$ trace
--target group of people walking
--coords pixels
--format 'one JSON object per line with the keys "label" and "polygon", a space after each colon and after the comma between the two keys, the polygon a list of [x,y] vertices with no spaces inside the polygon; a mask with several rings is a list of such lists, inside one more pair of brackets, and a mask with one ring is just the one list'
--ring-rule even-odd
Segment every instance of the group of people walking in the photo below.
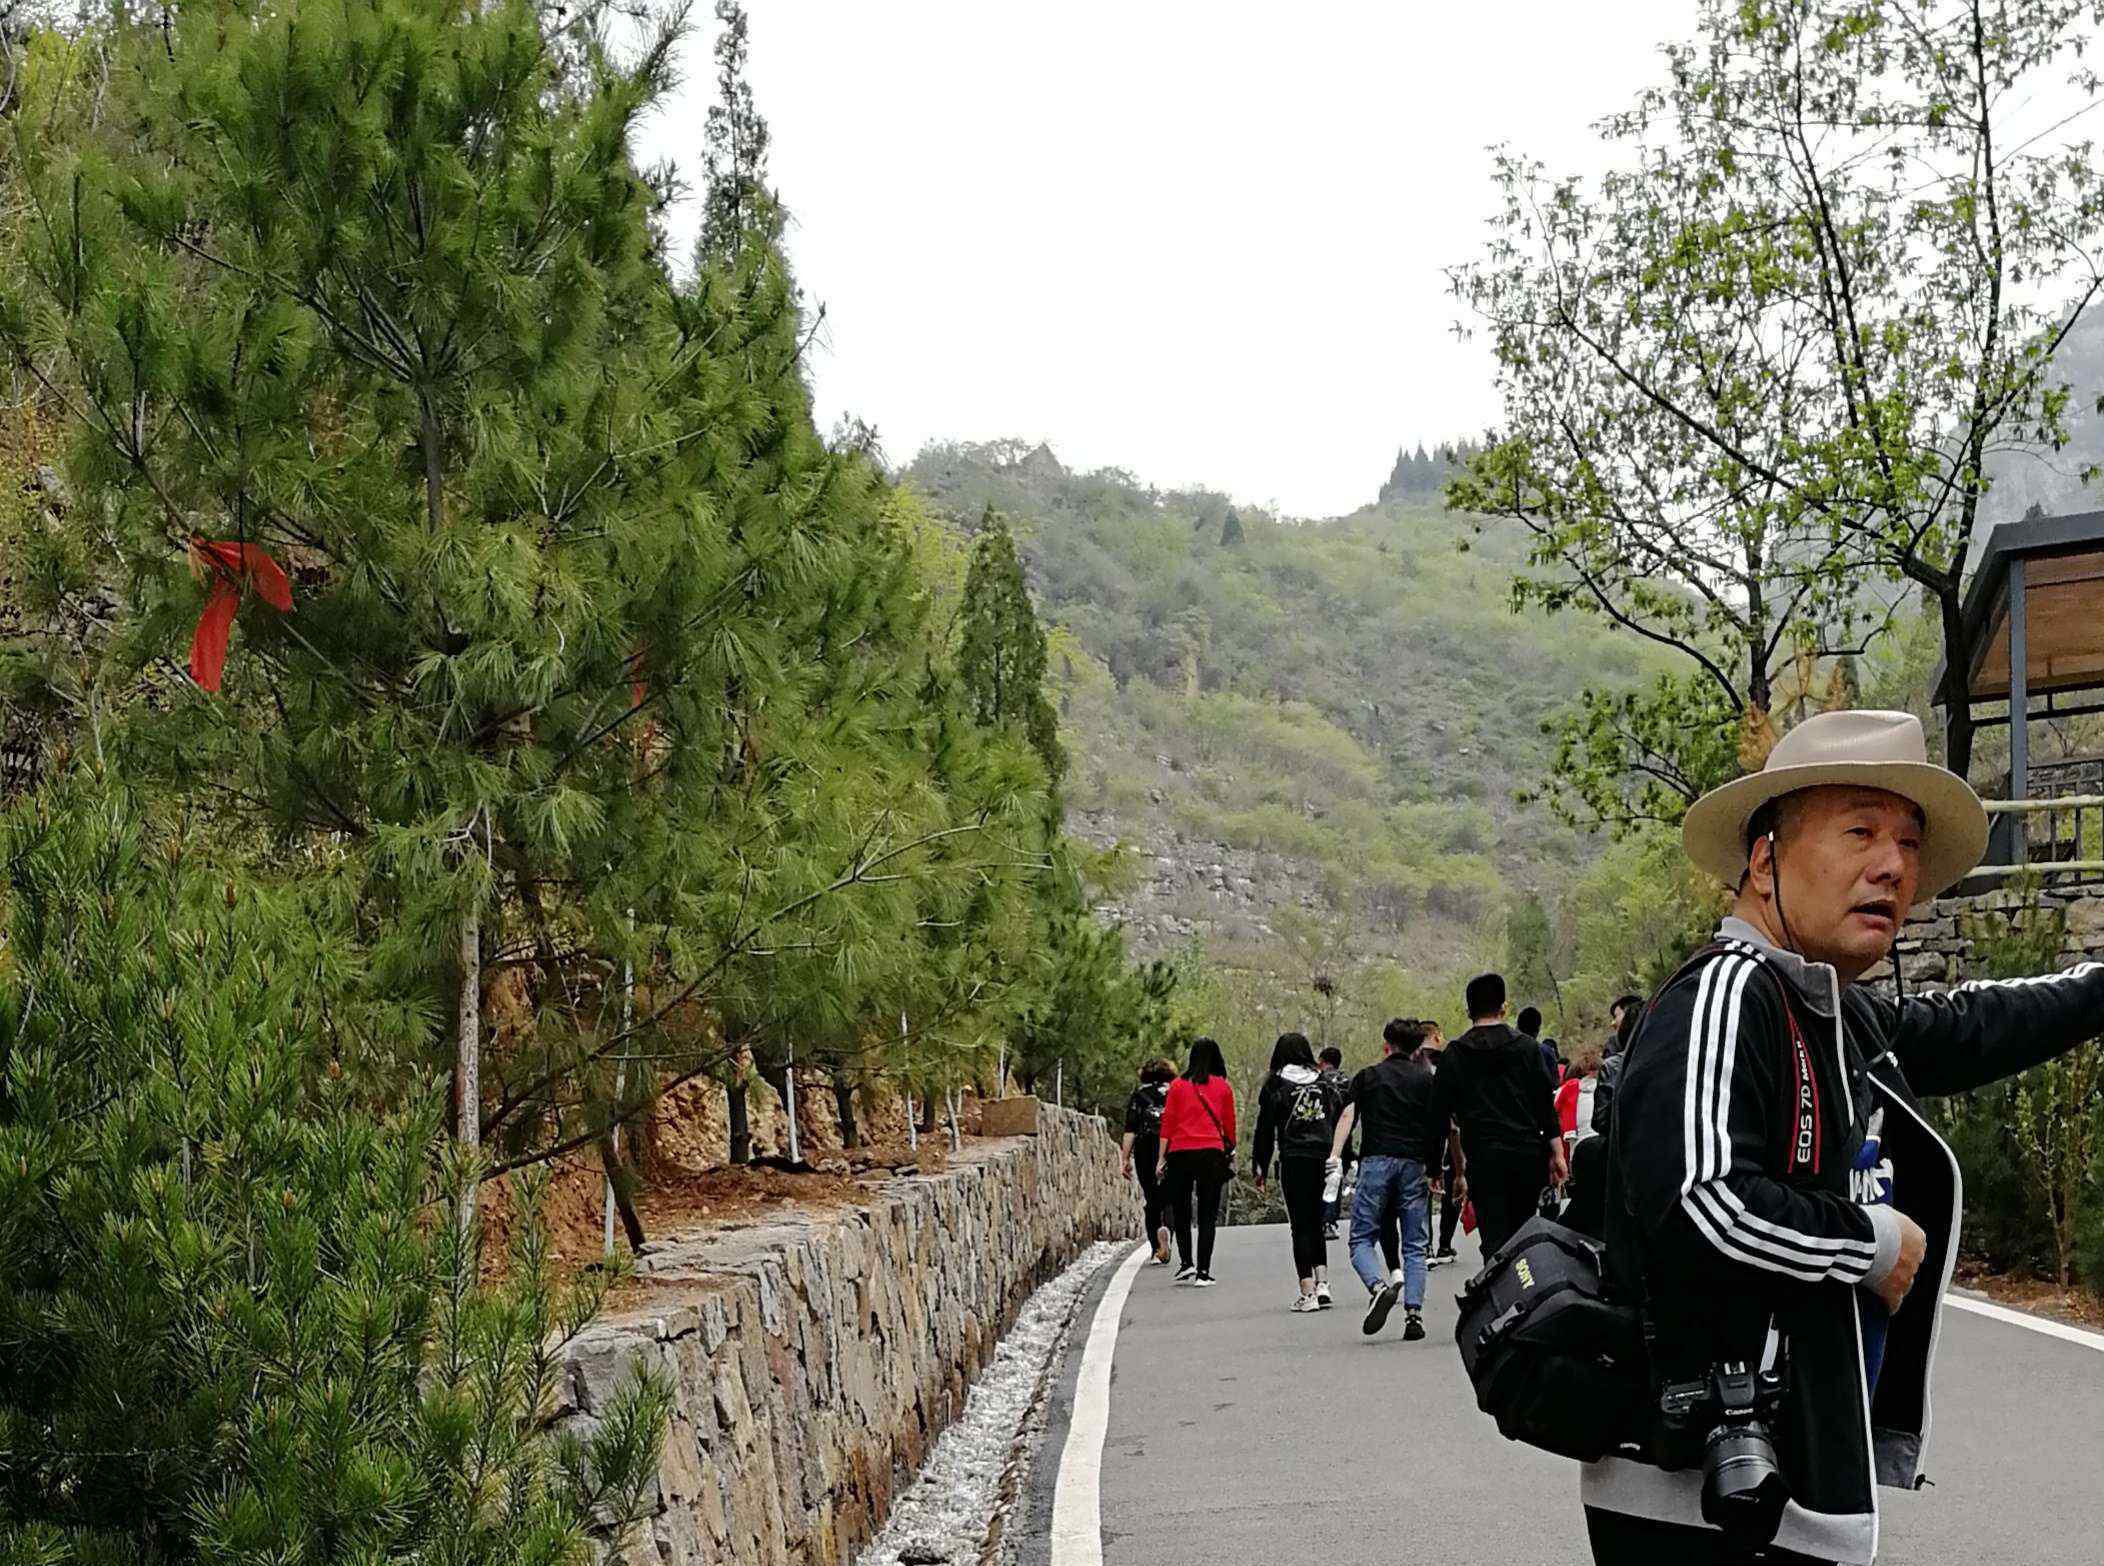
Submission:
{"label": "group of people walking", "polygon": [[[1487,973],[1470,982],[1464,996],[1471,1026],[1450,1044],[1437,1021],[1398,1018],[1385,1025],[1382,1058],[1347,1077],[1334,1047],[1318,1057],[1306,1035],[1292,1031],[1278,1037],[1258,1096],[1252,1175],[1261,1192],[1275,1175],[1285,1204],[1297,1290],[1290,1310],[1312,1314],[1334,1306],[1327,1261],[1348,1164],[1353,1172],[1348,1239],[1349,1263],[1367,1295],[1362,1330],[1377,1333],[1400,1303],[1408,1341],[1425,1337],[1422,1313],[1428,1269],[1455,1259],[1454,1236],[1469,1205],[1487,1256],[1567,1182],[1571,1143],[1558,1101],[1565,1085],[1572,1117],[1584,1089],[1566,1082],[1552,1043],[1507,1024],[1505,980]],[[1199,1039],[1181,1076],[1167,1059],[1149,1061],[1128,1106],[1124,1138],[1124,1170],[1140,1182],[1156,1265],[1176,1264],[1179,1283],[1210,1286],[1220,1199],[1232,1179],[1237,1136],[1237,1102],[1217,1042]],[[1431,1246],[1431,1198],[1441,1197],[1437,1251]]]}
{"label": "group of people walking", "polygon": [[1129,1101],[1123,1143],[1123,1169],[1128,1178],[1137,1175],[1144,1195],[1146,1233],[1154,1247],[1156,1266],[1169,1264],[1171,1224],[1173,1220],[1178,1267],[1175,1281],[1203,1287],[1213,1286],[1212,1261],[1221,1196],[1232,1179],[1237,1133],[1235,1097],[1218,1043],[1202,1037],[1192,1044],[1185,1072],[1179,1077],[1171,1061],[1156,1058],[1141,1069],[1140,1085]]}
{"label": "group of people walking", "polygon": [[[1623,996],[1604,1058],[1565,1063],[1519,1019],[1507,1025],[1505,983],[1489,973],[1466,986],[1470,1027],[1448,1044],[1436,1024],[1400,1018],[1385,1028],[1382,1059],[1348,1079],[1316,1062],[1301,1034],[1281,1037],[1259,1098],[1257,1177],[1278,1173],[1290,1218],[1297,1312],[1329,1302],[1324,1214],[1354,1135],[1361,1153],[1351,1212],[1351,1263],[1368,1294],[1364,1330],[1377,1333],[1400,1302],[1408,1336],[1421,1338],[1429,1193],[1441,1186],[1448,1214],[1469,1202],[1486,1257],[1498,1252],[1555,1188],[1571,1187],[1562,1225],[1595,1238],[1607,1300],[1642,1321],[1643,1356],[1598,1357],[1592,1339],[1535,1340],[1537,1370],[1584,1363],[1583,1388],[1611,1387],[1626,1422],[1613,1449],[1579,1466],[1586,1531],[1596,1566],[1870,1565],[1879,1550],[1882,1488],[1920,1489],[1929,1436],[1931,1375],[1962,1224],[1962,1170],[1920,1097],[1965,1092],[2055,1058],[2096,1035],[2104,1012],[2104,963],[1925,994],[1887,994],[1869,978],[1890,957],[1907,912],[1961,884],[1986,853],[1989,814],[1964,779],[1928,761],[1921,722],[1909,713],[1840,711],[1808,717],[1779,742],[1760,769],[1710,791],[1689,807],[1681,834],[1690,862],[1729,890],[1732,912],[1648,1000]],[[1144,1166],[1166,1177],[1186,1274],[1209,1281],[1214,1207],[1231,1169],[1236,1107],[1216,1047],[1203,1040],[1181,1079],[1151,1080],[1133,1102],[1160,1100]],[[1165,1261],[1169,1238],[1150,1184],[1149,1228]]]}

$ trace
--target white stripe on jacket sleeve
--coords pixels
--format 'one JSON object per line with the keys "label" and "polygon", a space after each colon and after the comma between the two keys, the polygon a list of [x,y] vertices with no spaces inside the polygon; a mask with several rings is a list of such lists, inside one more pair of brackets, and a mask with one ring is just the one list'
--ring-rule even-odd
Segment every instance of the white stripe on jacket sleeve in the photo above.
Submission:
{"label": "white stripe on jacket sleeve", "polygon": [[1802,1233],[1753,1213],[1725,1181],[1732,1168],[1731,1093],[1745,989],[1759,959],[1728,955],[1703,967],[1690,1024],[1683,1109],[1684,1154],[1681,1205],[1696,1229],[1731,1261],[1807,1281],[1859,1282],[1868,1274],[1876,1253],[1876,1241]]}

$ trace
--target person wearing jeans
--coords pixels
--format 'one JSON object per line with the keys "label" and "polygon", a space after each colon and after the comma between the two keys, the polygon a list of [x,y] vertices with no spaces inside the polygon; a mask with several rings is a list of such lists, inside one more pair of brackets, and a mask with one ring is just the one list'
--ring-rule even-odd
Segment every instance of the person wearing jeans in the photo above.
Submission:
{"label": "person wearing jeans", "polygon": [[1420,1316],[1425,1295],[1428,1258],[1429,1191],[1424,1164],[1418,1159],[1369,1154],[1362,1159],[1357,1196],[1353,1208],[1350,1244],[1353,1268],[1372,1296],[1394,1285],[1395,1279],[1383,1253],[1381,1230],[1389,1223],[1400,1223],[1401,1300],[1408,1320]]}
{"label": "person wearing jeans", "polygon": [[[1361,1129],[1361,1158],[1351,1224],[1351,1262],[1370,1296],[1361,1331],[1369,1335],[1381,1330],[1399,1298],[1406,1307],[1405,1340],[1416,1341],[1426,1336],[1421,1314],[1425,1286],[1428,1203],[1425,1157],[1432,1135],[1433,1072],[1423,1047],[1433,1025],[1411,1019],[1393,1019],[1384,1029],[1384,1059],[1356,1075],[1332,1140],[1331,1163],[1340,1165],[1344,1146],[1356,1126]],[[1379,1253],[1391,1224],[1400,1224],[1400,1256],[1384,1270]]]}

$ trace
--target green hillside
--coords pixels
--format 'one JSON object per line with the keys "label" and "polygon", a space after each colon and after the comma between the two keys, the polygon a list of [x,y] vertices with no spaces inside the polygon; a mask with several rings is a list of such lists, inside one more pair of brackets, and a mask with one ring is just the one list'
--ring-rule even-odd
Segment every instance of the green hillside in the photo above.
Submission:
{"label": "green hillside", "polygon": [[1659,666],[1647,648],[1578,617],[1515,616],[1507,596],[1520,545],[1424,502],[1396,501],[1323,523],[1280,521],[1203,490],[1161,492],[1122,472],[1069,473],[1047,448],[997,442],[930,447],[907,473],[940,513],[969,528],[990,503],[1014,521],[1043,619],[1053,627],[1064,731],[1075,757],[1068,795],[1069,819],[1171,862],[1195,855],[1201,891],[1230,891],[1239,878],[1206,861],[1208,844],[1257,855],[1281,884],[1243,889],[1258,910],[1324,926],[1351,951],[1437,965],[1460,960],[1519,889],[1558,887],[1601,846],[1514,797],[1547,763],[1541,721],[1590,685],[1635,681]]}

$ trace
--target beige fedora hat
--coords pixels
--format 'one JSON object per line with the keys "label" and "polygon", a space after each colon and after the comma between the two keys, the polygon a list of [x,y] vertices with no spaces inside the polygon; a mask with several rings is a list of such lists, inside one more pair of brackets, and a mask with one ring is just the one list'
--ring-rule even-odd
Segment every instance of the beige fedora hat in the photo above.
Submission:
{"label": "beige fedora hat", "polygon": [[1762,769],[1706,793],[1689,808],[1683,823],[1684,850],[1698,867],[1733,887],[1747,867],[1747,825],[1760,806],[1790,793],[1825,785],[1867,787],[1895,794],[1917,805],[1925,819],[1917,902],[1926,902],[1947,890],[1979,864],[1988,842],[1988,815],[1971,787],[1951,771],[1928,761],[1922,723],[1909,713],[1871,710],[1824,713],[1805,720],[1777,742]]}

